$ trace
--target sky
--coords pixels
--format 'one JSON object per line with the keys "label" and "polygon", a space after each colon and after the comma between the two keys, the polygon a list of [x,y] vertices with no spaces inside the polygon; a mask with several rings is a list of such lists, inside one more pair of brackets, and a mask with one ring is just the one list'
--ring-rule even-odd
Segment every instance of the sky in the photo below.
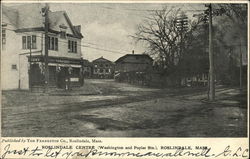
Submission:
{"label": "sky", "polygon": [[134,39],[130,36],[135,34],[137,30],[137,26],[143,22],[147,16],[151,15],[153,10],[160,10],[163,6],[181,8],[186,11],[188,16],[192,17],[193,14],[200,13],[204,8],[204,4],[182,3],[178,4],[164,3],[133,3],[128,3],[49,3],[51,11],[66,11],[73,25],[81,25],[81,30],[84,37],[82,40],[82,45],[87,45],[93,48],[85,47],[81,47],[83,58],[91,61],[98,58],[103,56],[105,58],[109,60],[114,61],[123,55],[131,53],[133,49],[136,54],[141,54],[147,49],[144,43],[136,43]]}
{"label": "sky", "polygon": [[[199,13],[201,9],[204,9],[204,4],[190,4],[148,3],[66,3],[57,3],[55,4],[51,3],[50,6],[51,11],[58,11],[62,10],[66,11],[71,20],[74,25],[81,25],[82,33],[84,37],[82,41],[82,45],[88,45],[99,49],[95,49],[86,47],[82,47],[82,53],[84,58],[91,61],[102,56],[107,59],[114,61],[123,55],[131,53],[133,49],[136,54],[141,54],[147,49],[145,44],[140,43],[136,43],[134,39],[130,36],[135,34],[137,30],[137,26],[142,23],[149,14],[152,14],[152,10],[157,10],[162,9],[162,7],[166,5],[169,7],[174,6],[178,8],[185,10],[191,15],[195,13]],[[97,50],[100,49],[108,50],[110,51]]]}

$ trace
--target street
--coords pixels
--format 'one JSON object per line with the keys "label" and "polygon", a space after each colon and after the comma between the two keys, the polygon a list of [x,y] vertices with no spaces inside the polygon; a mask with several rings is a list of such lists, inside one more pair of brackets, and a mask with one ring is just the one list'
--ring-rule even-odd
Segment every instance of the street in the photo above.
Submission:
{"label": "street", "polygon": [[[82,91],[78,90],[79,93],[73,91],[61,94],[55,93],[48,94],[25,91],[3,91],[2,96],[2,136],[7,137],[247,137],[247,97],[245,90],[242,95],[236,88],[216,87],[216,101],[212,103],[205,102],[207,88],[172,88],[160,89],[137,86],[124,83],[118,83],[112,80],[96,79],[86,79]],[[88,94],[88,90],[93,92]]]}

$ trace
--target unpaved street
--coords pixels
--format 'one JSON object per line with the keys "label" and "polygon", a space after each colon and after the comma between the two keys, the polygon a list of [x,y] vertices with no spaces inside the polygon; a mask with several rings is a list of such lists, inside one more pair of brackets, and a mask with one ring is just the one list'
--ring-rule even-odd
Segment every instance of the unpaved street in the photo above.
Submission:
{"label": "unpaved street", "polygon": [[213,103],[207,103],[202,100],[206,97],[205,89],[182,88],[178,89],[156,89],[136,86],[123,83],[117,83],[112,80],[86,80],[84,87],[93,89],[95,93],[87,94],[78,93],[52,94],[37,93],[25,91],[7,91],[2,93],[2,136],[61,137],[90,137],[94,136],[101,137],[230,137],[247,136],[247,100],[246,94],[241,94],[236,90],[229,88],[221,88],[217,89],[218,100]]}

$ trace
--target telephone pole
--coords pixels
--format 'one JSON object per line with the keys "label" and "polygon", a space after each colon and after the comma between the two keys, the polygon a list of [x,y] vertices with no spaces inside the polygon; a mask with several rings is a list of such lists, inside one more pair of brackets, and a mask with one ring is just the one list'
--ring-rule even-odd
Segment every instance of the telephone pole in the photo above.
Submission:
{"label": "telephone pole", "polygon": [[212,5],[210,4],[208,5],[209,13],[209,100],[212,101],[215,99],[215,90],[214,73],[214,64],[213,47],[213,36],[212,19]]}
{"label": "telephone pole", "polygon": [[[29,55],[29,61],[30,59],[29,64],[29,87],[31,92],[32,90],[32,82],[31,79],[32,81],[31,75],[32,77],[31,69],[32,71],[32,49],[31,51],[32,47],[31,49],[32,45],[31,43],[32,41],[32,37],[30,34],[29,38],[30,36],[30,40],[28,45],[29,45],[30,54]],[[28,39],[27,40],[28,42]]]}
{"label": "telephone pole", "polygon": [[183,35],[188,29],[188,18],[183,12],[180,16],[180,17],[177,18],[177,28],[180,34],[180,53],[182,56],[184,48]]}
{"label": "telephone pole", "polygon": [[[241,41],[240,41],[240,78],[239,79],[240,81],[239,81],[239,84],[240,84],[240,91],[242,91],[242,50],[241,50]],[[241,40],[241,39],[240,39]]]}
{"label": "telephone pole", "polygon": [[49,7],[47,3],[46,4],[44,11],[45,23],[44,21],[45,29],[45,54],[44,58],[45,68],[45,72],[44,70],[45,76],[44,91],[47,92],[48,88],[49,77],[48,58],[48,37],[49,23],[49,19],[48,15]]}

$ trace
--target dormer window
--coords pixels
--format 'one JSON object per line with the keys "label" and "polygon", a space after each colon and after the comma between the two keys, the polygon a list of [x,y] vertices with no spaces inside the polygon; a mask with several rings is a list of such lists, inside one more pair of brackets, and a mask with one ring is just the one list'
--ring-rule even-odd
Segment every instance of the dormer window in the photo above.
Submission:
{"label": "dormer window", "polygon": [[59,25],[60,31],[60,37],[65,39],[66,37],[66,33],[67,25],[66,27],[63,23],[62,25]]}

